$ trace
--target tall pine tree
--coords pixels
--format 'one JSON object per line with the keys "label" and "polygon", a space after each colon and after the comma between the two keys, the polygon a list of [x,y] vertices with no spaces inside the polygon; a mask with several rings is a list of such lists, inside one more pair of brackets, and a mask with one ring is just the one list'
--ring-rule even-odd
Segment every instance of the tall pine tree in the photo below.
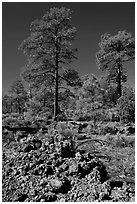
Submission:
{"label": "tall pine tree", "polygon": [[[35,83],[44,84],[45,79],[50,78],[54,87],[54,120],[57,120],[57,116],[59,112],[58,97],[59,93],[59,89],[62,88],[62,84],[64,87],[64,81],[67,81],[67,85],[71,85],[72,86],[79,83],[79,78],[75,70],[67,69],[66,68],[76,57],[75,55],[76,49],[71,48],[71,42],[74,38],[76,33],[76,28],[71,25],[71,16],[72,12],[68,9],[63,7],[61,8],[51,8],[50,11],[45,14],[40,20],[36,20],[31,24],[30,29],[30,36],[25,40],[21,43],[20,48],[24,53],[27,57],[27,67],[24,73],[24,77],[27,81]],[[70,79],[65,76],[71,76],[73,72],[75,77]],[[75,83],[70,82],[73,81],[75,81]]]}
{"label": "tall pine tree", "polygon": [[100,69],[104,71],[104,70],[108,71],[108,75],[109,81],[117,84],[117,88],[118,96],[121,97],[122,93],[122,84],[124,81],[125,83],[127,79],[125,67],[124,68],[123,63],[134,59],[135,55],[135,43],[134,38],[132,38],[131,34],[126,32],[127,31],[119,31],[117,35],[112,36],[109,34],[105,34],[102,36],[101,37],[101,42],[99,43],[100,49],[98,53],[96,54],[97,64]]}

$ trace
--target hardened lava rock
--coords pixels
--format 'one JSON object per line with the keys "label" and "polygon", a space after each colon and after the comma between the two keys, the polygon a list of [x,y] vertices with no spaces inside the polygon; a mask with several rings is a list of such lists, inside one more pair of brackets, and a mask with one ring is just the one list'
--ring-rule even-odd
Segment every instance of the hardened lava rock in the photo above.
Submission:
{"label": "hardened lava rock", "polygon": [[3,157],[2,182],[2,196],[3,202],[56,202],[54,201],[63,202],[73,202],[77,201],[81,202],[106,201],[130,201],[134,200],[134,193],[131,188],[127,185],[117,186],[116,183],[109,182],[106,169],[102,162],[91,154],[78,152],[72,157],[61,157],[60,151],[59,154],[52,146],[52,149],[45,148],[40,148],[26,152],[21,151],[16,153],[12,158],[9,153]]}

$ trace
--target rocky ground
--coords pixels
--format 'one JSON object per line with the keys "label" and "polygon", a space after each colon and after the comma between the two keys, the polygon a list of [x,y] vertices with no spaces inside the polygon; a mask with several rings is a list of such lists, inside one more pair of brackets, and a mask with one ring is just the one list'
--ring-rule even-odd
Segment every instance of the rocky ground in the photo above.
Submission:
{"label": "rocky ground", "polygon": [[49,202],[59,201],[66,202],[73,202],[77,201],[81,202],[83,201],[87,202],[98,201],[134,201],[135,193],[134,188],[128,183],[124,181],[115,181],[110,178],[106,169],[106,167],[99,158],[95,157],[92,153],[85,152],[80,150],[74,153],[67,155],[61,154],[60,149],[55,148],[54,144],[43,142],[37,138],[29,141],[22,141],[22,143],[13,142],[8,146],[3,146],[3,167],[2,190],[3,202]]}

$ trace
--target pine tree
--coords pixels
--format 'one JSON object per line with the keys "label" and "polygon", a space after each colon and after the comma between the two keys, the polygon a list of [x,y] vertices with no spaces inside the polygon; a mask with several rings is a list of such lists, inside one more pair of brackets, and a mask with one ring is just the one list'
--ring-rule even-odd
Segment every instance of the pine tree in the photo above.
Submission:
{"label": "pine tree", "polygon": [[[59,93],[59,89],[62,88],[62,83],[64,87],[64,79],[68,84],[74,86],[71,83],[70,79],[65,76],[70,75],[70,72],[75,74],[75,70],[70,70],[72,71],[66,69],[65,65],[69,66],[72,60],[76,58],[75,53],[78,50],[71,48],[71,42],[74,38],[76,33],[76,28],[71,25],[71,16],[72,12],[64,7],[60,8],[51,8],[50,11],[45,14],[40,20],[36,20],[31,24],[30,29],[30,36],[25,40],[21,43],[20,48],[24,53],[27,57],[27,67],[24,73],[24,77],[27,81],[32,82],[36,84],[42,85],[48,78],[50,83],[51,81],[54,88],[54,120],[57,120],[57,116],[59,111],[58,98]],[[75,81],[79,82],[78,75],[74,75],[76,76]]]}
{"label": "pine tree", "polygon": [[26,100],[27,100],[27,92],[26,92],[22,82],[20,79],[18,79],[14,81],[11,86],[9,91],[10,95],[12,98],[12,106],[14,106],[14,110],[20,114],[22,114],[24,112]]}
{"label": "pine tree", "polygon": [[105,34],[102,36],[101,37],[101,42],[99,43],[100,49],[100,51],[96,53],[97,64],[99,68],[103,71],[105,70],[108,71],[108,77],[110,81],[117,84],[117,89],[119,97],[121,97],[122,91],[122,83],[126,82],[127,80],[126,70],[125,69],[123,65],[125,61],[126,62],[134,59],[135,55],[135,43],[134,38],[132,38],[131,34],[126,32],[127,31],[119,31],[117,35],[112,36],[109,34]]}

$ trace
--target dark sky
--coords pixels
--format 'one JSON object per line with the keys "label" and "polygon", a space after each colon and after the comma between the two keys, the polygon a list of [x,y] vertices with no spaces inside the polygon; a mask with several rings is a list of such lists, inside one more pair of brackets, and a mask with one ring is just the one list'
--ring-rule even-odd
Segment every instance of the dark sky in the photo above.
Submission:
{"label": "dark sky", "polygon": [[[36,2],[28,3],[23,2],[18,3],[14,2],[7,2],[2,4],[2,60],[3,70],[2,74],[3,80],[3,92],[7,92],[11,84],[20,74],[21,69],[26,63],[26,59],[22,52],[18,50],[18,47],[21,42],[29,36],[29,27],[32,21],[36,19],[40,19],[51,7],[61,7],[63,6],[69,8],[73,11],[72,19],[72,23],[77,29],[77,36],[73,43],[74,47],[78,48],[78,52],[77,55],[78,59],[73,63],[73,67],[79,72],[80,76],[89,73],[93,73],[99,77],[103,72],[98,69],[95,62],[95,54],[99,49],[98,44],[100,41],[100,36],[106,32],[115,35],[119,31],[125,30],[129,32],[134,36],[135,30],[135,3],[118,2],[112,3],[88,2],[54,3],[49,2],[41,3]],[[133,87],[135,83],[135,66],[134,62],[129,62],[123,65],[128,69],[128,83]]]}

